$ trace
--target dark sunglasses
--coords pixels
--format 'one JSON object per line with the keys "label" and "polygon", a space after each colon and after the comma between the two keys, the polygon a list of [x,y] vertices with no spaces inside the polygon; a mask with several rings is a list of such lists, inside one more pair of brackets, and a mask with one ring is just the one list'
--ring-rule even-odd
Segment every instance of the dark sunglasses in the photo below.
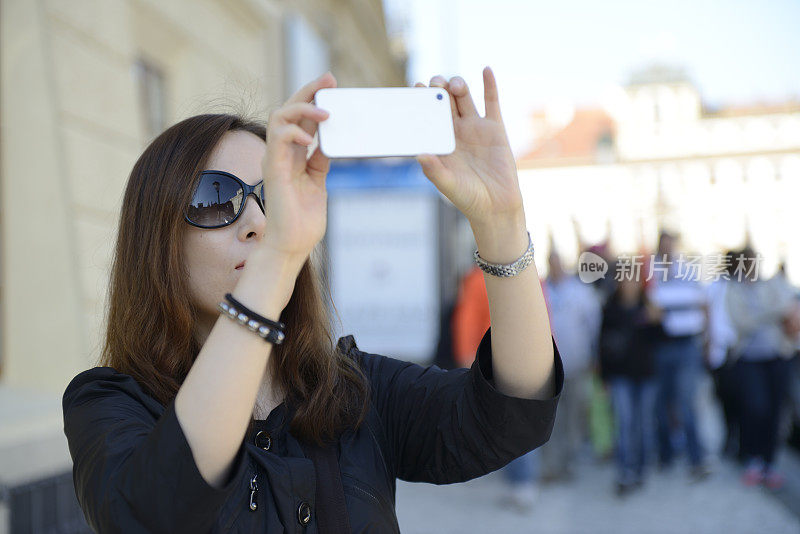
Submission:
{"label": "dark sunglasses", "polygon": [[194,226],[208,229],[224,227],[233,223],[239,216],[243,210],[246,198],[251,194],[255,196],[260,209],[265,212],[264,203],[263,180],[253,186],[249,185],[234,175],[223,171],[213,170],[209,170],[201,172],[189,206],[185,214],[185,220]]}

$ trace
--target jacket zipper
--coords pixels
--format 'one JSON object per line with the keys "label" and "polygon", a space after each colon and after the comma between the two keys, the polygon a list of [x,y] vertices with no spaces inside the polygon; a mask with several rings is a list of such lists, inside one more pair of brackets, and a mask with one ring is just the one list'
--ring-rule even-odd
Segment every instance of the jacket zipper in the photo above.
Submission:
{"label": "jacket zipper", "polygon": [[257,474],[255,474],[250,481],[250,492],[249,507],[250,511],[256,511],[257,507],[256,497],[258,491],[257,478]]}
{"label": "jacket zipper", "polygon": [[382,502],[375,496],[372,493],[365,489],[359,486],[353,485],[353,488],[358,491],[364,494],[373,500],[376,504],[382,508],[384,508]]}
{"label": "jacket zipper", "polygon": [[374,490],[365,483],[349,475],[343,475],[343,477],[348,478],[351,482],[350,487],[365,495],[375,502],[386,514],[394,515],[394,512],[385,500],[376,496],[373,492]]}

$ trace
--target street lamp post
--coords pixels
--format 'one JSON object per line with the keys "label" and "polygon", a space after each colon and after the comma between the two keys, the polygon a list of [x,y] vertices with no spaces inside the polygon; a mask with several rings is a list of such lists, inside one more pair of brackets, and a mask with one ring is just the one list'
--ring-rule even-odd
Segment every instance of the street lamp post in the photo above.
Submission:
{"label": "street lamp post", "polygon": [[220,197],[219,193],[220,183],[216,181],[212,183],[217,193],[218,201],[217,205],[218,219],[217,219],[219,222],[219,218],[220,212],[219,214],[220,208]]}

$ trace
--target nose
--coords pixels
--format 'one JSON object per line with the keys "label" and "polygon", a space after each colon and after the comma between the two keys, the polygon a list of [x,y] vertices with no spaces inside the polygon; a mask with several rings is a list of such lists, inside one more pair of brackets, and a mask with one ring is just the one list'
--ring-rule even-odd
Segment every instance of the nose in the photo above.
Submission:
{"label": "nose", "polygon": [[263,234],[266,222],[264,208],[259,198],[254,193],[247,196],[243,210],[237,222],[238,226],[237,233],[240,239],[245,240],[254,234],[260,238]]}

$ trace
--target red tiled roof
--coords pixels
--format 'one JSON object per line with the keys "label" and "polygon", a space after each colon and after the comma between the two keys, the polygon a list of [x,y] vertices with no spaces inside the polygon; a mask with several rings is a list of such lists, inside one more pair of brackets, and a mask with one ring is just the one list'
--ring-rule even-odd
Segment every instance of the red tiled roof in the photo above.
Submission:
{"label": "red tiled roof", "polygon": [[[609,135],[613,138],[615,127],[614,121],[606,112],[600,109],[584,109],[576,111],[570,123],[562,129],[546,137],[531,150],[518,158],[519,162],[550,160],[556,159],[561,160],[567,159],[574,160],[593,160],[597,150],[598,142],[604,137]],[[541,120],[541,113],[536,113],[534,117]]]}

